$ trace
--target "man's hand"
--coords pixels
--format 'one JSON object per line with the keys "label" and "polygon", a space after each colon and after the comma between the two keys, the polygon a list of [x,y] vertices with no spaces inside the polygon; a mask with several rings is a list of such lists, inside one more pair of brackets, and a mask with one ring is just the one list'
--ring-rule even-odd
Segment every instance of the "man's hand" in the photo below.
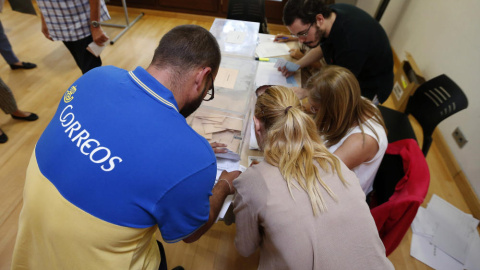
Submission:
{"label": "man's hand", "polygon": [[53,40],[49,34],[48,28],[47,28],[45,20],[42,14],[41,17],[41,31],[46,38],[53,41]]}
{"label": "man's hand", "polygon": [[216,153],[226,153],[229,151],[225,148],[227,145],[222,143],[212,142],[214,143],[210,143],[211,146],[215,154]]}
{"label": "man's hand", "polygon": [[279,67],[278,70],[279,71],[286,77],[288,77],[292,76],[295,72],[293,70],[293,72],[288,70],[286,67],[286,66],[282,67]]}
{"label": "man's hand", "polygon": [[289,49],[290,56],[293,58],[298,60],[299,59],[303,57],[305,55],[298,49],[291,49],[290,51]]}
{"label": "man's hand", "polygon": [[[235,189],[233,185],[233,180],[238,177],[242,173],[239,171],[233,171],[231,172],[223,171],[220,176],[219,180],[216,185],[213,187],[212,194],[209,199],[210,203],[210,209],[209,218],[207,222],[201,227],[192,234],[183,240],[183,241],[187,243],[191,243],[199,239],[214,223],[218,216],[224,202],[227,196],[235,193]],[[220,179],[225,179],[221,181]]]}
{"label": "man's hand", "polygon": [[102,46],[103,46],[105,42],[107,42],[109,38],[106,34],[101,27],[93,27],[92,25],[91,30],[93,40],[97,45]]}

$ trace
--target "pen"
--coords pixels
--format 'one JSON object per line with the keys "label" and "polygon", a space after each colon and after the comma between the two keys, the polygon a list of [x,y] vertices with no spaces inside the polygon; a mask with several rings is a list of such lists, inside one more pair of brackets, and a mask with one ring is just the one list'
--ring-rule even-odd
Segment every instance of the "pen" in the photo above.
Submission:
{"label": "pen", "polygon": [[271,60],[268,58],[263,58],[255,57],[255,60],[260,61],[268,62]]}
{"label": "pen", "polygon": [[284,40],[289,38],[287,37],[278,37],[274,39],[276,40],[283,39]]}

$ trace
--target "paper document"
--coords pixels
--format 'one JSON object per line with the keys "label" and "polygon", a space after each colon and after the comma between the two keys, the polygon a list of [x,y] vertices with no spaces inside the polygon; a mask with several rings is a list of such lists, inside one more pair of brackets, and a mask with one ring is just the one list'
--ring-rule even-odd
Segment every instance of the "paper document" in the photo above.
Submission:
{"label": "paper document", "polygon": [[477,233],[473,238],[470,248],[466,263],[464,264],[464,268],[468,270],[480,270],[480,255],[479,257],[480,251],[480,237]]}
{"label": "paper document", "polygon": [[[221,173],[223,170],[230,171],[228,172],[238,170],[239,168],[240,162],[239,164],[239,159],[235,160],[230,159],[226,159],[219,156],[222,153],[218,153],[216,154],[217,158],[217,170]],[[220,175],[218,173],[217,178],[218,179]]]}
{"label": "paper document", "polygon": [[429,239],[412,233],[412,238],[410,254],[415,258],[435,269],[454,270],[463,270],[463,265],[438,248],[434,245],[430,243]]}
{"label": "paper document", "polygon": [[224,68],[220,67],[216,76],[214,84],[215,84],[215,87],[221,87],[229,89],[234,89],[235,84],[240,70],[236,69]]}
{"label": "paper document", "polygon": [[255,82],[255,87],[259,87],[263,85],[280,85],[288,87],[298,86],[293,75],[287,78],[281,74],[275,66],[275,62],[259,62],[258,65],[256,77]]}
{"label": "paper document", "polygon": [[95,42],[91,42],[86,49],[91,53],[97,57],[99,57],[102,51],[105,49],[106,45],[105,45],[106,43],[102,46],[97,45]]}
{"label": "paper document", "polygon": [[231,159],[239,159],[240,143],[242,139],[240,135],[243,127],[243,120],[238,118],[228,117],[213,113],[209,113],[198,111],[190,117],[191,121],[191,127],[199,134],[210,142],[214,142],[223,143],[227,145],[226,147],[229,152],[224,154],[224,157],[228,157]]}
{"label": "paper document", "polygon": [[286,44],[282,43],[275,43],[273,41],[269,42],[257,44],[256,51],[257,56],[262,58],[265,57],[270,57],[287,55],[291,54],[289,52],[290,48]]}
{"label": "paper document", "polygon": [[250,121],[250,136],[249,149],[251,149],[255,150],[259,149],[259,147],[256,139],[254,127],[254,120]]}
{"label": "paper document", "polygon": [[295,76],[290,76],[286,78],[287,80],[287,84],[293,86],[297,87],[299,86],[297,82],[294,77]]}
{"label": "paper document", "polygon": [[217,222],[220,218],[224,218],[224,217],[232,202],[234,197],[234,195],[228,195],[226,198],[217,218]]}
{"label": "paper document", "polygon": [[[225,160],[229,160],[233,162],[239,162],[240,158],[239,154],[228,149],[226,153],[216,153],[216,157],[219,158],[221,158]],[[235,169],[227,168],[223,168],[223,170],[228,170],[226,171],[233,170],[237,170]],[[224,165],[219,165],[217,162],[217,168],[222,168],[220,167]],[[237,165],[238,167],[238,164]]]}
{"label": "paper document", "polygon": [[[217,172],[215,184],[217,184],[218,180],[220,177],[221,173],[225,170],[228,172],[245,169],[239,164],[239,160],[234,161],[232,160],[227,159],[219,158],[217,153]],[[224,218],[225,214],[227,211],[233,200],[234,196],[232,195],[228,195],[225,200],[223,205],[217,218],[216,223],[220,218]]]}
{"label": "paper document", "polygon": [[258,36],[258,43],[260,44],[262,43],[273,42],[274,38],[275,40],[275,35],[259,33]]}
{"label": "paper document", "polygon": [[465,263],[470,245],[474,235],[477,233],[476,228],[479,221],[461,211],[438,196],[434,195],[428,204],[427,209],[433,216],[436,222],[436,226],[434,234],[432,238],[432,243],[462,263]]}
{"label": "paper document", "polygon": [[480,270],[480,238],[478,234],[477,228],[479,221],[470,215],[463,212],[434,194],[428,204],[427,208],[420,207],[411,225],[413,233],[410,254],[414,257],[435,269],[455,269]]}
{"label": "paper document", "polygon": [[274,42],[275,36],[276,35],[265,34],[259,33],[258,36],[258,44],[256,50],[256,52],[257,56],[262,58],[265,57],[269,58],[268,57],[288,55],[290,54],[289,49],[290,51],[290,48],[287,44]]}

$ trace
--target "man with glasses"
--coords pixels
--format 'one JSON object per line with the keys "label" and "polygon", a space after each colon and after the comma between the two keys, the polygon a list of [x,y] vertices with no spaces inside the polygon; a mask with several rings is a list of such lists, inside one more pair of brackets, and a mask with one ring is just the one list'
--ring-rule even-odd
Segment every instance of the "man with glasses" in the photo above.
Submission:
{"label": "man with glasses", "polygon": [[[284,7],[283,20],[293,37],[312,49],[296,63],[302,68],[308,66],[324,58],[327,64],[339,65],[349,69],[357,78],[360,84],[362,95],[372,100],[376,98],[381,104],[387,99],[393,89],[393,57],[388,37],[380,24],[364,11],[354,6],[346,4],[335,4],[328,6],[324,4],[322,0],[289,0]],[[282,68],[282,73],[286,76],[290,76],[294,73]],[[292,40],[292,38],[284,39],[278,36],[277,41],[285,41]]]}
{"label": "man with glasses", "polygon": [[214,187],[217,168],[214,152],[208,142],[188,125],[185,118],[199,107],[202,101],[214,98],[214,81],[222,57],[216,39],[206,29],[193,25],[182,25],[174,28],[164,35],[155,51],[151,64],[145,69],[141,67],[128,71],[111,66],[100,67],[92,70],[73,83],[62,98],[56,113],[37,143],[27,172],[23,207],[19,222],[19,229],[13,258],[12,269],[151,269],[166,269],[165,258],[161,257],[155,235],[158,227],[165,242],[176,242],[182,240],[189,243],[197,240],[212,226],[227,195],[235,193],[232,182],[240,172],[222,173],[218,182]]}

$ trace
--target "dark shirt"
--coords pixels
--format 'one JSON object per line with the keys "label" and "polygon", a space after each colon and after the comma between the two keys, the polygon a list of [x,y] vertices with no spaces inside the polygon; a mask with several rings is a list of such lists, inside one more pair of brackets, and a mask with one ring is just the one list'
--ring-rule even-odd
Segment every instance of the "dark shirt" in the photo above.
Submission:
{"label": "dark shirt", "polygon": [[393,56],[388,38],[382,26],[366,12],[354,6],[346,4],[335,4],[330,6],[332,10],[336,13],[336,18],[332,27],[328,38],[324,38],[320,44],[327,64],[332,64],[341,66],[349,69],[357,78],[360,84],[362,95],[367,98],[373,99],[376,94],[381,104],[387,99],[391,92],[393,87]]}

